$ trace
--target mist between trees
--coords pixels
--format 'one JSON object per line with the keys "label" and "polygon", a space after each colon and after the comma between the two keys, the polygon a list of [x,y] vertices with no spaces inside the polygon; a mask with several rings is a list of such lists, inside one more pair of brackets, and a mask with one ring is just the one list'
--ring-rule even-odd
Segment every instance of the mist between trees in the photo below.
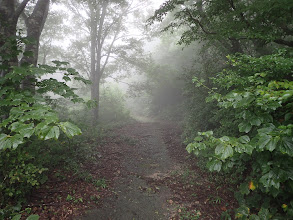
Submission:
{"label": "mist between trees", "polygon": [[[180,123],[184,131],[182,138],[188,152],[207,164],[208,171],[225,173],[228,177],[237,179],[237,191],[235,195],[239,205],[230,218],[245,219],[290,219],[293,215],[293,159],[293,138],[292,134],[293,106],[293,59],[293,2],[289,0],[246,1],[242,0],[181,0],[164,0],[157,10],[153,1],[103,0],[25,0],[21,1],[1,0],[0,5],[0,104],[1,119],[0,124],[0,215],[7,219],[21,216],[21,206],[26,204],[26,196],[34,188],[46,182],[48,172],[62,162],[63,158],[51,160],[59,153],[66,154],[60,148],[44,153],[50,147],[78,135],[82,136],[71,140],[97,139],[102,138],[104,129],[135,120],[143,121],[168,120]],[[37,158],[43,154],[47,155],[45,160],[37,159],[33,162],[32,158]]]}

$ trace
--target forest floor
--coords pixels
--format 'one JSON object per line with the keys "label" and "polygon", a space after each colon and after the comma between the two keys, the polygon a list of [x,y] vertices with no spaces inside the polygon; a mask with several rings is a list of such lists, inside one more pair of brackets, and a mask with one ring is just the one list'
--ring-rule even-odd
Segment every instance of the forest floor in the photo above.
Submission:
{"label": "forest floor", "polygon": [[90,182],[82,178],[74,178],[72,173],[55,170],[47,183],[33,194],[29,206],[33,213],[39,214],[41,219],[120,220],[191,219],[221,219],[221,213],[225,212],[231,214],[236,205],[234,198],[234,188],[222,177],[217,174],[211,174],[201,169],[195,158],[189,155],[182,144],[180,127],[172,122],[134,122],[112,130],[112,135],[107,137],[103,143],[95,146],[96,153],[91,161],[80,166],[98,180]]}

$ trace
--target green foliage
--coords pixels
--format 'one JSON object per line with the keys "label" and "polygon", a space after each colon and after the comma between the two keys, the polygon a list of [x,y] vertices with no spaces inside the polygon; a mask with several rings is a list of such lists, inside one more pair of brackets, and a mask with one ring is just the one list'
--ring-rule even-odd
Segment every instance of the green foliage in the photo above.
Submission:
{"label": "green foliage", "polygon": [[[166,26],[163,30],[175,30],[181,27],[185,27],[179,43],[189,44],[196,40],[205,40],[220,41],[224,39],[235,40],[258,40],[262,42],[273,42],[286,45],[292,45],[292,41],[287,41],[282,38],[285,36],[292,35],[292,12],[293,4],[291,0],[248,1],[234,0],[230,1],[214,0],[200,1],[178,0],[168,0],[162,5],[148,21],[150,25],[156,21],[163,22],[168,13],[172,12],[174,17]],[[230,44],[226,42],[221,44]]]}
{"label": "green foliage", "polygon": [[100,121],[104,123],[119,122],[126,121],[130,118],[129,114],[130,114],[129,110],[125,108],[125,95],[118,87],[114,85],[111,85],[101,90],[100,107]]}
{"label": "green foliage", "polygon": [[[228,56],[229,63],[233,67],[228,70],[224,70],[213,79],[219,86],[231,90],[223,94],[212,92],[207,101],[216,100],[220,108],[227,109],[235,109],[234,118],[231,119],[239,120],[238,128],[240,136],[229,136],[215,137],[212,131],[204,132],[199,132],[197,137],[187,147],[188,153],[201,154],[210,160],[207,165],[210,171],[214,171],[229,170],[237,168],[245,169],[246,177],[245,183],[240,186],[240,194],[238,194],[238,199],[241,206],[236,213],[236,218],[245,219],[249,216],[253,219],[269,219],[269,216],[277,216],[280,214],[292,217],[293,209],[291,199],[293,195],[293,179],[292,174],[293,164],[292,160],[293,154],[293,85],[292,81],[293,61],[291,53],[283,50],[277,53],[257,58],[243,55]],[[259,204],[263,208],[258,212],[254,211],[250,211],[249,207],[259,208]],[[281,208],[284,203],[286,207],[286,211]],[[255,203],[255,201],[263,201],[263,203]]]}
{"label": "green foliage", "polygon": [[0,216],[8,216],[12,213],[16,211],[20,211],[21,203],[25,202],[25,197],[33,188],[38,186],[44,183],[47,179],[45,173],[48,169],[39,164],[35,163],[35,155],[32,154],[26,149],[22,147],[18,147],[17,149],[8,149],[0,151],[0,176],[1,180],[0,187]]}
{"label": "green foliage", "polygon": [[[57,140],[61,134],[60,130],[69,138],[81,134],[81,130],[75,125],[69,122],[60,122],[58,114],[50,104],[55,100],[49,96],[49,93],[66,98],[73,102],[85,102],[65,83],[73,80],[77,80],[88,84],[74,69],[66,67],[69,63],[57,61],[54,61],[54,66],[45,65],[36,67],[27,64],[19,66],[9,66],[6,61],[12,58],[0,53],[2,60],[0,63],[1,76],[0,81],[0,94],[1,98],[0,107],[0,190],[0,214],[1,218],[7,218],[12,216],[16,219],[20,216],[14,213],[20,211],[21,206],[25,201],[25,197],[33,188],[38,186],[46,181],[46,177],[44,173],[47,169],[43,167],[42,163],[38,163],[40,160],[39,155],[35,154],[43,144],[36,139],[43,141],[51,139]],[[11,57],[18,55],[22,52],[20,48],[11,47]],[[63,75],[63,81],[58,81],[52,77],[48,79],[48,75],[56,74]],[[29,88],[23,87],[23,82],[29,79],[32,86]],[[36,219],[36,216],[32,215],[27,219]],[[19,46],[25,42],[19,39]],[[31,151],[27,150],[31,147],[35,148]],[[36,143],[40,144],[39,147]]]}
{"label": "green foliage", "polygon": [[[68,122],[59,122],[58,115],[47,103],[43,94],[50,92],[60,95],[66,98],[70,98],[74,102],[83,102],[73,91],[70,87],[63,82],[60,82],[55,79],[41,79],[42,76],[49,73],[53,74],[57,71],[65,71],[64,77],[75,76],[78,74],[70,69],[62,67],[63,63],[55,61],[57,67],[49,67],[49,66],[37,68],[29,66],[19,67],[14,67],[13,70],[0,79],[0,93],[3,97],[0,106],[0,113],[3,116],[0,125],[1,132],[0,137],[0,149],[15,148],[19,145],[25,143],[30,137],[34,135],[44,140],[51,139],[51,138],[58,139],[60,133],[60,129],[69,137],[81,134],[81,130],[74,125]],[[20,89],[21,82],[28,76],[37,77],[33,80],[36,81],[36,92],[34,95],[32,91]]]}

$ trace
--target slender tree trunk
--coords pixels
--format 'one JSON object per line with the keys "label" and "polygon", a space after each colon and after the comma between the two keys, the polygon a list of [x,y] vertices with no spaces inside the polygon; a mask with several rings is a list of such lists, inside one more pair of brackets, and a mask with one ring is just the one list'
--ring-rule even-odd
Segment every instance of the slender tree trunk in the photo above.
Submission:
{"label": "slender tree trunk", "polygon": [[97,5],[92,2],[89,1],[90,13],[90,19],[91,49],[91,69],[90,74],[92,83],[91,88],[91,99],[96,101],[97,105],[92,111],[92,124],[93,128],[96,124],[98,119],[99,97],[99,82],[96,71],[96,57],[97,39],[96,41],[97,35],[98,18],[97,13]]}

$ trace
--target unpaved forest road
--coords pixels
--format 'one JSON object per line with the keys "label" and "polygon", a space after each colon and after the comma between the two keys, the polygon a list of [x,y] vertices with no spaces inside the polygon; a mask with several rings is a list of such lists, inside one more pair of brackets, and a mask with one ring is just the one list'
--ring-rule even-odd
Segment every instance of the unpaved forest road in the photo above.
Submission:
{"label": "unpaved forest road", "polygon": [[121,220],[144,219],[168,219],[167,201],[170,197],[170,190],[165,186],[154,188],[148,185],[146,178],[161,178],[170,173],[170,172],[176,165],[172,160],[168,153],[167,147],[162,137],[163,135],[162,123],[137,123],[128,125],[117,131],[119,134],[130,142],[128,145],[121,145],[117,146],[122,155],[121,167],[120,171],[122,175],[114,185],[114,191],[116,194],[116,198],[108,198],[101,209],[92,210],[81,219],[99,219],[103,220],[114,219]]}
{"label": "unpaved forest road", "polygon": [[[107,169],[111,168],[115,178],[112,179],[113,195],[107,198],[102,201],[102,207],[95,209],[89,211],[81,217],[75,218],[83,220],[137,220],[178,219],[183,206],[193,210],[207,211],[208,213],[203,215],[199,211],[200,219],[220,219],[220,213],[228,208],[222,204],[212,204],[208,202],[217,190],[217,194],[223,200],[227,201],[231,200],[231,195],[227,195],[225,191],[223,196],[220,189],[220,195],[217,188],[210,183],[205,175],[189,169],[187,175],[183,173],[186,168],[188,155],[180,139],[181,132],[179,127],[175,123],[167,122],[156,122],[148,123],[136,122],[114,130],[116,138],[118,134],[119,139],[114,139],[104,146],[110,155],[104,155],[109,158],[108,162],[104,165]],[[197,182],[192,182],[194,178]],[[176,178],[181,180],[177,182]]]}

